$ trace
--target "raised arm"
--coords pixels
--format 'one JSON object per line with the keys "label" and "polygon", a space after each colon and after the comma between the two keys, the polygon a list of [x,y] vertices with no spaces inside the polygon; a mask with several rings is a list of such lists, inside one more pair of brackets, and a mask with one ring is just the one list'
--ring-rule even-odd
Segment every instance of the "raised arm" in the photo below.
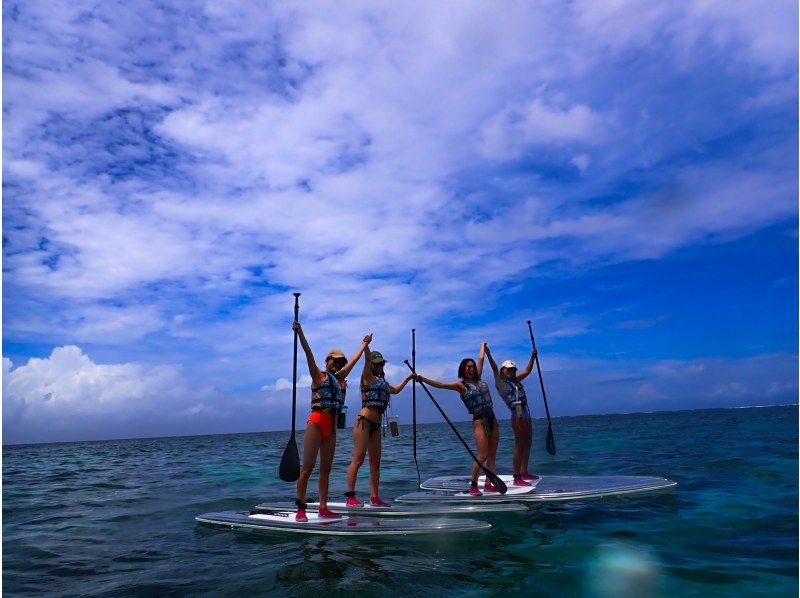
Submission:
{"label": "raised arm", "polygon": [[346,378],[355,365],[364,353],[366,346],[367,348],[372,339],[372,334],[368,333],[364,338],[360,347],[353,355],[345,366],[336,373],[337,377],[342,378]]}
{"label": "raised arm", "polygon": [[417,381],[427,384],[436,388],[455,391],[462,395],[466,393],[466,389],[461,381],[447,382],[441,382],[425,377],[420,374],[417,374]]}
{"label": "raised arm", "polygon": [[536,348],[532,348],[531,354],[527,365],[525,369],[517,374],[517,380],[521,381],[529,375],[532,371],[535,360],[537,357],[537,352]]}
{"label": "raised arm", "polygon": [[488,358],[495,379],[497,379],[499,375],[499,370],[497,365],[493,357],[487,344],[484,343],[485,347],[485,353]]}
{"label": "raised arm", "polygon": [[395,386],[389,385],[389,390],[390,394],[398,394],[413,377],[413,374],[408,374],[399,385]]}
{"label": "raised arm", "polygon": [[476,366],[478,378],[482,378],[482,373],[485,353],[487,346],[487,342],[482,342],[480,346],[479,354],[477,359]]}
{"label": "raised arm", "polygon": [[313,381],[320,382],[326,378],[319,369],[316,363],[311,349],[303,331],[301,324],[295,320],[292,325],[292,329],[297,332],[299,340],[305,354],[310,375]]}
{"label": "raised arm", "polygon": [[368,343],[364,348],[363,352],[364,362],[364,367],[361,376],[361,380],[362,386],[366,386],[372,383],[375,379],[372,373],[371,368],[371,351]]}

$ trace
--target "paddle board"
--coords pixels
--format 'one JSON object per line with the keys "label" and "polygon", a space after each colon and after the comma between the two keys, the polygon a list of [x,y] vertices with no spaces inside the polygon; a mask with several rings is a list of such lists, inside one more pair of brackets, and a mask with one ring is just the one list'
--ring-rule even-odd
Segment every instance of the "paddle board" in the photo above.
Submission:
{"label": "paddle board", "polygon": [[[506,499],[528,503],[535,502],[555,502],[599,499],[611,497],[634,496],[658,493],[673,489],[677,484],[673,481],[665,478],[645,476],[557,476],[543,475],[533,491],[519,495],[513,495]],[[463,502],[470,499],[468,494],[465,498],[464,493],[446,489],[439,489],[416,492],[400,496],[396,500],[403,503],[435,503],[439,502],[452,503]],[[423,488],[435,484],[456,484],[455,478],[433,478],[422,484]],[[464,483],[469,483],[469,477],[457,478],[460,487],[464,488]],[[487,499],[483,497],[470,497],[477,502]]]}
{"label": "paddle board", "polygon": [[[376,507],[367,503],[362,507],[349,507],[343,502],[334,502],[328,501],[328,507],[335,512],[347,515],[370,517],[413,517],[430,516],[473,515],[483,513],[524,513],[528,508],[520,503],[501,502],[474,504],[452,505],[419,505],[409,506],[397,504],[387,507]],[[279,503],[275,504],[263,503],[255,506],[253,511],[267,513],[277,511],[287,511],[296,509],[291,503]],[[307,507],[307,513],[316,512],[320,503],[308,502]]]}
{"label": "paddle board", "polygon": [[[420,487],[425,490],[464,490],[469,488],[470,484],[470,477],[466,476],[443,476],[431,478],[422,483]],[[514,486],[514,479],[512,475],[497,475],[507,486],[510,491],[513,488],[535,488],[541,479],[527,480],[530,486]],[[480,476],[478,479],[478,486],[482,490],[486,482],[486,476]]]}
{"label": "paddle board", "polygon": [[[519,501],[533,493],[535,487],[530,486],[526,487],[508,487],[508,491],[504,495],[497,492],[486,492],[482,490],[482,495],[474,496],[467,491],[443,490],[430,490],[402,495],[394,500],[403,503],[434,503],[438,502],[447,503],[474,503],[478,504],[489,503],[499,503],[515,501]],[[469,479],[467,479],[467,489],[469,486]],[[460,487],[464,487],[463,483]]]}
{"label": "paddle board", "polygon": [[456,518],[435,518],[385,520],[373,517],[360,517],[344,516],[335,519],[321,518],[315,513],[307,512],[308,522],[295,522],[295,510],[287,510],[268,513],[238,512],[232,511],[202,514],[196,517],[196,521],[205,525],[244,532],[271,534],[304,534],[346,536],[404,536],[437,533],[481,531],[492,527],[489,523],[472,519]]}

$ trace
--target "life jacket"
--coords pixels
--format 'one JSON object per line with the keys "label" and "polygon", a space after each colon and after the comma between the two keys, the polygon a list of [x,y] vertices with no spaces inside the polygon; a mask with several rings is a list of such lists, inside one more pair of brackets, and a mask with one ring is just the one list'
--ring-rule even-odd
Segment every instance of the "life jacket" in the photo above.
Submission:
{"label": "life jacket", "polygon": [[377,408],[381,413],[385,412],[389,404],[390,396],[389,385],[385,378],[376,376],[373,382],[366,386],[361,386],[362,398],[362,407]]}
{"label": "life jacket", "polygon": [[502,377],[500,381],[503,387],[498,389],[505,404],[513,411],[517,405],[523,406],[527,405],[527,400],[525,390],[522,384],[517,381],[511,381]]}
{"label": "life jacket", "polygon": [[324,370],[326,377],[325,381],[316,386],[312,386],[312,399],[311,404],[312,410],[335,410],[339,409],[344,405],[346,393],[346,380],[340,380],[328,371]]}
{"label": "life jacket", "polygon": [[466,388],[466,394],[462,395],[461,398],[468,410],[470,414],[479,416],[492,409],[492,400],[489,391],[489,386],[481,380],[476,383],[462,381]]}

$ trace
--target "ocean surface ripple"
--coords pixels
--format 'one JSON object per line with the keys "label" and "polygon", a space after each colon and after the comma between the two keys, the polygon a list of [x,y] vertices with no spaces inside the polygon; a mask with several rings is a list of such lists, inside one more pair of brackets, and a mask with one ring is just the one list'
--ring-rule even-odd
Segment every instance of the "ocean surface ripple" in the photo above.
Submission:
{"label": "ocean surface ripple", "polygon": [[[289,432],[14,446],[3,446],[3,591],[6,596],[255,595],[470,595],[617,596],[798,596],[798,413],[797,406],[555,418],[553,422],[558,454],[550,457],[544,450],[545,421],[536,420],[532,470],[548,475],[655,475],[678,481],[676,492],[658,496],[537,506],[524,515],[480,516],[494,524],[491,530],[468,536],[439,534],[423,540],[258,536],[209,529],[195,524],[194,517],[202,512],[247,509],[265,500],[292,500],[295,486],[278,481],[277,469]],[[446,424],[418,425],[417,454],[422,479],[439,475],[468,475],[471,460]],[[400,438],[384,438],[381,494],[387,499],[417,489],[411,426],[402,426]],[[340,432],[331,485],[332,495],[342,494],[352,445],[350,430]],[[512,437],[508,422],[502,421],[498,473],[510,473]],[[366,463],[359,475],[359,496],[368,495]],[[455,425],[471,445],[468,422]]]}

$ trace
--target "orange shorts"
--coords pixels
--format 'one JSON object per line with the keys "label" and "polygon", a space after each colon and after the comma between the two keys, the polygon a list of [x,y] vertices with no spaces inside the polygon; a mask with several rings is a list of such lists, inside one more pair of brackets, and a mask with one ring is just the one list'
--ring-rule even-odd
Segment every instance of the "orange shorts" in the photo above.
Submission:
{"label": "orange shorts", "polygon": [[312,423],[316,424],[320,430],[321,434],[321,438],[324,442],[326,438],[335,433],[336,421],[336,413],[334,412],[312,411],[307,420],[307,424]]}

